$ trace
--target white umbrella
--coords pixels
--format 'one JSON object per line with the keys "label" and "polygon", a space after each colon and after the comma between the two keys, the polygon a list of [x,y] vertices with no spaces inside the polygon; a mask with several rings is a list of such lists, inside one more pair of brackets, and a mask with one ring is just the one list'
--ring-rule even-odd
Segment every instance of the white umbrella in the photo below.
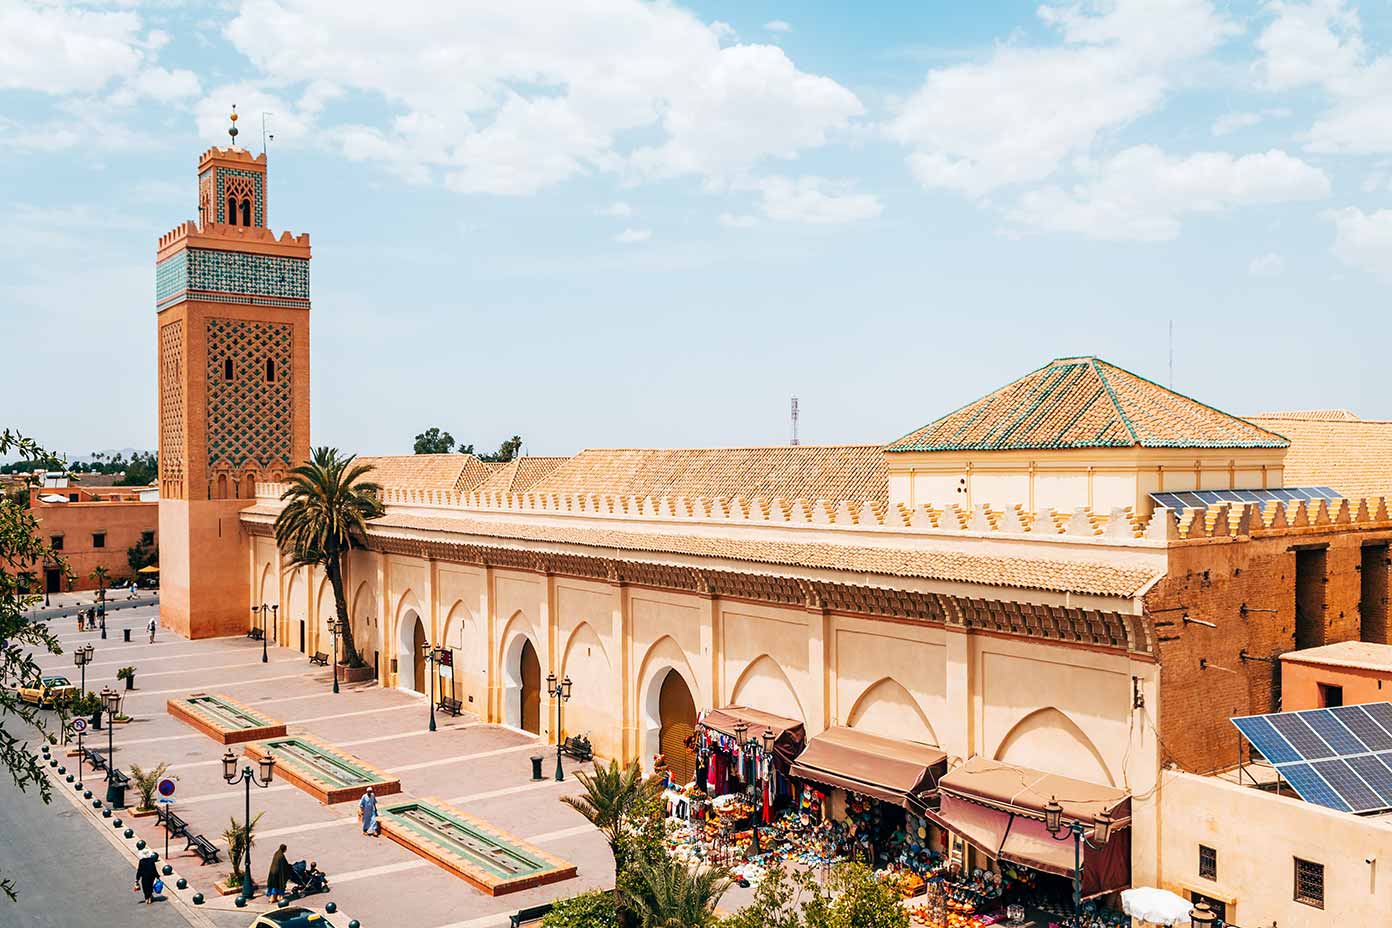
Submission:
{"label": "white umbrella", "polygon": [[1121,893],[1122,908],[1124,913],[1133,917],[1156,925],[1175,926],[1189,922],[1192,904],[1181,896],[1169,891],[1153,887],[1140,887],[1126,890]]}

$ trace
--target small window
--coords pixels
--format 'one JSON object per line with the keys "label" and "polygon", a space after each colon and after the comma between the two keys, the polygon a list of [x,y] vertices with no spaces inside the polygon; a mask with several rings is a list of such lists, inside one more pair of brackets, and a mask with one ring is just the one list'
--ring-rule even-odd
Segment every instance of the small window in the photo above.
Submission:
{"label": "small window", "polygon": [[98,549],[105,547],[106,537],[106,532],[96,532],[92,534],[92,547]]}
{"label": "small window", "polygon": [[273,359],[267,358],[265,364],[265,371],[266,381],[272,384],[275,380],[275,363]]}
{"label": "small window", "polygon": [[50,548],[55,551],[62,551],[64,548],[64,537],[61,535],[55,535],[50,537]]}
{"label": "small window", "polygon": [[1326,708],[1338,707],[1343,705],[1343,697],[1342,686],[1338,685],[1317,683],[1319,694],[1320,706]]}
{"label": "small window", "polygon": [[1217,880],[1217,854],[1216,849],[1199,844],[1198,867],[1199,877],[1212,880]]}
{"label": "small window", "polygon": [[241,224],[248,227],[252,225],[251,216],[251,203],[250,199],[243,199],[241,205],[241,212],[242,220]]}
{"label": "small window", "polygon": [[1297,902],[1324,909],[1324,865],[1295,857],[1294,862],[1294,898]]}
{"label": "small window", "polygon": [[76,493],[69,493],[68,496],[68,502],[78,502],[80,498],[80,495]]}
{"label": "small window", "polygon": [[150,545],[154,544],[155,538],[155,531],[142,531],[140,541],[141,545]]}
{"label": "small window", "polygon": [[235,198],[229,197],[227,204],[227,217],[226,222],[233,225],[237,225],[237,206]]}
{"label": "small window", "polygon": [[229,357],[224,360],[223,365],[223,375],[225,381],[232,381],[234,378],[234,361]]}

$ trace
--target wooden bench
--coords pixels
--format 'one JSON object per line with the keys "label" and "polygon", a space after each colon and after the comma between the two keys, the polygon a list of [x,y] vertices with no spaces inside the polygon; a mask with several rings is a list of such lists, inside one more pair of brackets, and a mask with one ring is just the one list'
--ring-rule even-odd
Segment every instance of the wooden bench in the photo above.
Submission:
{"label": "wooden bench", "polygon": [[510,916],[510,928],[518,928],[522,926],[540,922],[544,916],[550,912],[553,904],[547,903],[522,909]]}
{"label": "wooden bench", "polygon": [[84,754],[94,770],[105,770],[106,766],[106,760],[102,755],[89,748],[84,748]]}
{"label": "wooden bench", "polygon": [[262,630],[259,628],[252,628],[247,633],[247,637],[253,640],[262,640]]}
{"label": "wooden bench", "polygon": [[460,700],[450,697],[445,697],[441,696],[437,708],[442,711],[457,717],[461,714],[462,708],[462,704]]}
{"label": "wooden bench", "polygon": [[592,747],[587,737],[582,736],[568,736],[562,744],[562,753],[582,761],[590,761],[593,757]]}
{"label": "wooden bench", "polygon": [[110,767],[108,773],[107,780],[119,789],[129,788],[130,778],[118,768]]}
{"label": "wooden bench", "polygon": [[327,654],[321,651],[316,651],[309,659],[309,663],[322,666],[327,666],[328,658]]}
{"label": "wooden bench", "polygon": [[201,858],[204,866],[210,863],[220,862],[219,849],[202,835],[190,835],[185,850],[191,850]]}
{"label": "wooden bench", "polygon": [[188,831],[188,823],[175,813],[166,809],[158,815],[171,837],[191,838]]}

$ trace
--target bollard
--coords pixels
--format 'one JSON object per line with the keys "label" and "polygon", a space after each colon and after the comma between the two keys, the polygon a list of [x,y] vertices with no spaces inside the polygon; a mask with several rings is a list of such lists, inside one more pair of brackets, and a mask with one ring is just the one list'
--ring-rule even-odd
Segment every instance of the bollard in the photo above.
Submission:
{"label": "bollard", "polygon": [[544,759],[543,755],[532,755],[530,758],[532,766],[532,780],[538,781],[543,779],[542,766]]}
{"label": "bollard", "polygon": [[130,628],[123,628],[123,640],[128,643],[131,641],[131,632]]}

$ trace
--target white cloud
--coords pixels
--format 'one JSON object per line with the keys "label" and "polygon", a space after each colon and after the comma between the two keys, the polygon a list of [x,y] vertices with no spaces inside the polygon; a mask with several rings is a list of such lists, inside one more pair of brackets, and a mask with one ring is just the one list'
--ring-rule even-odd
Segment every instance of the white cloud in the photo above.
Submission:
{"label": "white cloud", "polygon": [[1048,178],[1068,157],[1088,151],[1101,134],[1114,130],[1157,108],[1182,66],[1212,51],[1238,29],[1206,0],[1116,0],[1099,13],[1084,12],[1082,6],[1041,6],[1038,15],[1061,34],[1063,45],[1048,47],[998,46],[987,60],[931,70],[921,88],[900,106],[885,132],[910,149],[909,165],[924,187],[953,189],[979,197],[1006,185],[1032,183]]}
{"label": "white cloud", "polygon": [[1223,152],[1203,152],[1175,158],[1152,146],[1136,146],[1124,150],[1092,168],[1084,181],[1068,189],[1052,186],[1024,194],[1008,217],[1019,225],[1041,229],[1072,232],[1100,239],[1135,240],[1167,240],[1178,236],[1185,215],[1220,212],[1237,207],[1318,199],[1330,195],[1330,181],[1323,171],[1278,149],[1239,157]]}
{"label": "white cloud", "polygon": [[850,222],[877,217],[883,210],[877,195],[852,193],[848,183],[831,181],[824,178],[808,176],[794,179],[776,176],[761,180],[758,185],[762,195],[761,208],[768,218],[776,221],[827,224]]}
{"label": "white cloud", "polygon": [[381,123],[324,127],[319,134],[340,144],[350,157],[380,161],[402,176],[439,179],[459,191],[526,194],[593,172],[614,172],[636,178],[693,174],[718,184],[750,171],[766,159],[790,159],[847,129],[864,110],[855,95],[833,80],[799,70],[780,48],[770,45],[728,45],[729,27],[704,23],[681,7],[630,0],[598,0],[580,5],[524,0],[481,8],[477,16],[441,17],[433,0],[397,0],[388,18],[366,0],[342,0],[327,18],[317,0],[243,0],[225,34],[261,73],[253,83],[281,97],[307,79],[369,95],[397,116]]}
{"label": "white cloud", "polygon": [[1366,213],[1355,206],[1329,211],[1324,216],[1335,224],[1336,236],[1332,251],[1343,262],[1392,280],[1392,208]]}
{"label": "white cloud", "polygon": [[651,229],[647,228],[627,228],[620,233],[614,236],[614,241],[623,244],[631,244],[645,242],[651,239],[653,233]]}
{"label": "white cloud", "polygon": [[111,97],[111,102],[120,105],[130,105],[142,99],[150,99],[164,104],[195,97],[200,93],[201,87],[199,80],[193,72],[181,69],[171,71],[157,65],[143,70],[126,81]]}
{"label": "white cloud", "polygon": [[136,73],[145,57],[140,46],[141,18],[133,12],[92,10],[62,3],[43,3],[21,0],[0,5],[0,88],[30,90],[54,94],[98,91],[112,81]]}
{"label": "white cloud", "polygon": [[1225,114],[1216,118],[1212,126],[1212,134],[1216,136],[1225,136],[1246,128],[1261,124],[1269,119],[1285,118],[1291,115],[1291,111],[1287,108],[1268,108],[1258,112],[1236,112]]}
{"label": "white cloud", "polygon": [[778,33],[786,33],[792,30],[791,24],[786,21],[776,19],[763,24],[766,31]]}
{"label": "white cloud", "polygon": [[597,211],[599,215],[620,218],[625,218],[634,215],[636,211],[628,202],[619,201],[611,204]]}
{"label": "white cloud", "polygon": [[1256,278],[1272,278],[1280,276],[1284,271],[1285,263],[1283,258],[1275,253],[1267,253],[1251,260],[1248,266],[1249,275]]}
{"label": "white cloud", "polygon": [[749,228],[758,224],[758,220],[755,216],[747,214],[733,214],[728,212],[720,213],[719,220],[720,224],[729,228]]}

